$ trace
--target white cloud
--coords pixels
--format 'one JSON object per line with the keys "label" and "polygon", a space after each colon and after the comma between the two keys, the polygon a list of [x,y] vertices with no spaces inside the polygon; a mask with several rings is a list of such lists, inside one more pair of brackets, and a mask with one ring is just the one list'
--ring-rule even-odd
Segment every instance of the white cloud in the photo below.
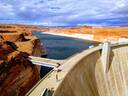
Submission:
{"label": "white cloud", "polygon": [[12,18],[13,17],[15,13],[13,11],[12,6],[8,4],[6,5],[0,4],[0,18]]}
{"label": "white cloud", "polygon": [[[128,1],[126,0],[10,0],[1,0],[0,3],[0,9],[3,9],[1,10],[0,11],[0,18],[4,18],[6,17],[7,19],[11,17],[14,18],[21,20],[21,19],[25,21],[24,22],[27,20],[27,21],[40,22],[40,24],[51,25],[53,24],[57,26],[57,24],[64,25],[77,25],[87,23],[87,24],[89,23],[85,21],[94,20],[100,20],[101,23],[101,20],[110,20],[107,22],[105,21],[100,24],[106,24],[110,23],[111,19],[116,21],[120,21],[124,19],[128,22],[128,9],[127,11],[128,5]],[[51,22],[49,23],[45,24],[47,23],[45,22]],[[121,20],[116,20],[119,19]]]}

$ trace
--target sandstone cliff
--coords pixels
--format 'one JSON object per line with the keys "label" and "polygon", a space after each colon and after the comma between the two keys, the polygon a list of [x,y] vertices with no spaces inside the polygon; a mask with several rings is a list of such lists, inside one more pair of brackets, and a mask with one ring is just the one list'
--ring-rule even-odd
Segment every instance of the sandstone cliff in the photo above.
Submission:
{"label": "sandstone cliff", "polygon": [[31,30],[30,30],[25,27],[24,29],[22,26],[12,25],[0,25],[0,96],[24,96],[39,80],[39,68],[31,63],[28,59],[28,56],[31,55],[36,56],[40,56],[44,54],[46,54],[46,52],[42,45],[41,44],[40,40],[35,36],[33,36]]}
{"label": "sandstone cliff", "polygon": [[39,74],[36,66],[34,65],[29,61],[27,59],[28,54],[21,52],[15,50],[17,50],[16,45],[12,42],[5,41],[1,41],[0,44],[0,96],[24,96],[26,92],[27,92],[38,82],[39,78]]}
{"label": "sandstone cliff", "polygon": [[[92,27],[82,26],[84,27],[69,28],[49,28],[48,32],[51,33],[60,34],[75,35],[80,36],[80,35],[82,36],[83,35],[82,39],[83,38],[85,37],[83,36],[87,36],[85,35],[92,37],[88,39],[92,40],[90,41],[102,42],[106,40],[115,41],[119,40],[119,38],[128,38],[128,27]],[[84,38],[86,39],[86,37]]]}
{"label": "sandstone cliff", "polygon": [[[41,46],[41,42],[40,41],[37,37],[32,35],[32,29],[29,27],[24,27],[20,25],[12,25],[6,24],[8,25],[0,25],[0,36],[2,40],[14,42],[17,46],[18,47],[17,51],[18,50],[22,52],[26,52],[30,55],[36,56],[40,56],[44,54],[45,55],[46,55],[46,51],[44,47],[45,46]],[[33,30],[34,30],[34,29],[32,26]]]}

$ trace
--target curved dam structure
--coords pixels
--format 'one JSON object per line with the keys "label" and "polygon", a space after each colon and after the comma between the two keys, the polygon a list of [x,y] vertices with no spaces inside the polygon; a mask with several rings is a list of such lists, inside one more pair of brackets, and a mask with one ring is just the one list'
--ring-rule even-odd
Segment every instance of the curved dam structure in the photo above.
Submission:
{"label": "curved dam structure", "polygon": [[128,79],[127,75],[128,71],[128,60],[127,62],[128,56],[128,43],[126,42],[127,43],[110,44],[109,42],[105,42],[105,43],[96,47],[87,50],[71,58],[63,64],[60,67],[56,68],[44,78],[39,82],[36,85],[27,95],[28,96],[127,96],[128,92]]}

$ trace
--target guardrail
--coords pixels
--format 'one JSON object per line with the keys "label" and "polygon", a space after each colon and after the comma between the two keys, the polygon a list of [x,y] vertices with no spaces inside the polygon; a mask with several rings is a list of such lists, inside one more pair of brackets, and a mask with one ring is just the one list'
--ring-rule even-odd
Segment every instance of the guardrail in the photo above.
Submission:
{"label": "guardrail", "polygon": [[52,68],[57,67],[64,63],[66,60],[57,60],[44,58],[37,57],[31,56],[29,56],[29,59],[33,64],[41,66],[52,67]]}

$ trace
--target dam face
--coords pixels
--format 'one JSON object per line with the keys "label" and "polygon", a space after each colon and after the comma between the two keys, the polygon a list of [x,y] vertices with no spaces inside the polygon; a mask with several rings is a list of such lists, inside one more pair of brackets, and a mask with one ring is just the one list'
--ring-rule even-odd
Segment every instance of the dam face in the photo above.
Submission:
{"label": "dam face", "polygon": [[[61,60],[66,59],[77,53],[78,53],[84,50],[90,48],[88,47],[94,44],[91,42],[83,41],[78,39],[72,38],[61,36],[46,34],[42,31],[34,31],[33,34],[39,38],[41,42],[43,42],[44,45],[47,50],[47,58]],[[50,70],[51,70],[53,69],[48,67],[42,66],[41,69],[40,74],[41,78],[45,76]]]}

